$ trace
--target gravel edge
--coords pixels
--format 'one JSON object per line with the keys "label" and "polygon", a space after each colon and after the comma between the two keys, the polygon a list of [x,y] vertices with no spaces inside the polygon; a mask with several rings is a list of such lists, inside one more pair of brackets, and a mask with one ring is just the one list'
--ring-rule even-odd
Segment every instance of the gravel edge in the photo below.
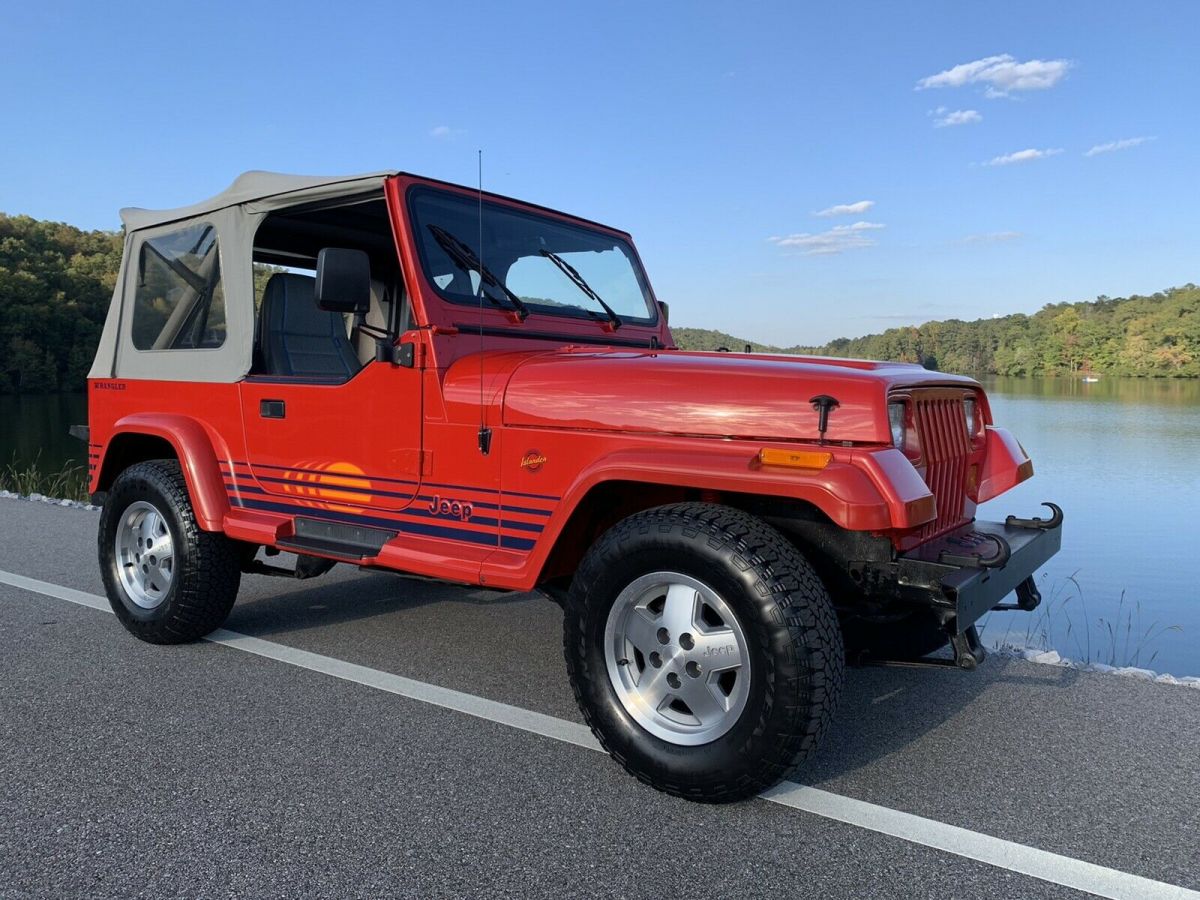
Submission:
{"label": "gravel edge", "polygon": [[40,502],[59,507],[70,508],[92,511],[99,511],[101,507],[93,504],[65,499],[48,497],[38,493],[23,495],[8,490],[0,490],[0,499],[13,499],[31,502]]}

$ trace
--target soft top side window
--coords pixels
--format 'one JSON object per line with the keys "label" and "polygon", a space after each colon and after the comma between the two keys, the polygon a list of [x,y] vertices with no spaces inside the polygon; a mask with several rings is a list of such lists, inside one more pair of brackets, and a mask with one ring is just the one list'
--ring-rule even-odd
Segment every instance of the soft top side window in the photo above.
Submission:
{"label": "soft top side window", "polygon": [[142,241],[138,262],[138,274],[131,324],[133,346],[139,350],[212,349],[222,346],[226,335],[225,301],[220,269],[220,258],[216,229],[209,223],[198,223]]}

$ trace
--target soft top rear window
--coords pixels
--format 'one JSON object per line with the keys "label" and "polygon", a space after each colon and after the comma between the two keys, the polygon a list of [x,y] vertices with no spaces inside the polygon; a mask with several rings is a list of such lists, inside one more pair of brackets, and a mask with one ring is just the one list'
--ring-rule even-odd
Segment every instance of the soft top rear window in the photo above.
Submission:
{"label": "soft top rear window", "polygon": [[137,350],[215,349],[223,345],[226,334],[225,304],[216,229],[210,224],[201,221],[143,241],[138,260],[138,278],[135,291],[131,327],[132,343]]}
{"label": "soft top rear window", "polygon": [[427,278],[442,298],[452,303],[476,306],[481,286],[486,304],[511,310],[513,294],[530,313],[608,320],[605,304],[625,323],[654,324],[658,315],[647,281],[634,253],[627,241],[603,231],[487,201],[481,205],[476,198],[430,188],[413,188],[408,200],[422,267]]}

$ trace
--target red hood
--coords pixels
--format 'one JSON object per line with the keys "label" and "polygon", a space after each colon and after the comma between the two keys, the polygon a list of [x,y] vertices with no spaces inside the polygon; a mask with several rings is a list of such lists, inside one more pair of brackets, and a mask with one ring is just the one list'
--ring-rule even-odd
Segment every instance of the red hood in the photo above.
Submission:
{"label": "red hood", "polygon": [[784,440],[817,440],[817,415],[809,400],[817,394],[831,394],[841,404],[830,414],[827,440],[890,443],[886,406],[887,394],[893,387],[919,385],[977,385],[972,379],[928,371],[917,365],[819,357],[777,356],[677,351],[568,349],[534,355],[515,365],[504,394],[503,419],[505,425]]}

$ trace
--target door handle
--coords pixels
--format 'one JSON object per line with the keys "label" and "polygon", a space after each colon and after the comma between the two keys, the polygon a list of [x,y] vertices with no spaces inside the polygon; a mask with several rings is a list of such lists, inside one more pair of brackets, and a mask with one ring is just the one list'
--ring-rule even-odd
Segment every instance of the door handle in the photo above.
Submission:
{"label": "door handle", "polygon": [[280,419],[285,418],[286,412],[285,405],[285,401],[279,400],[264,399],[260,401],[260,417],[265,418],[273,418]]}

